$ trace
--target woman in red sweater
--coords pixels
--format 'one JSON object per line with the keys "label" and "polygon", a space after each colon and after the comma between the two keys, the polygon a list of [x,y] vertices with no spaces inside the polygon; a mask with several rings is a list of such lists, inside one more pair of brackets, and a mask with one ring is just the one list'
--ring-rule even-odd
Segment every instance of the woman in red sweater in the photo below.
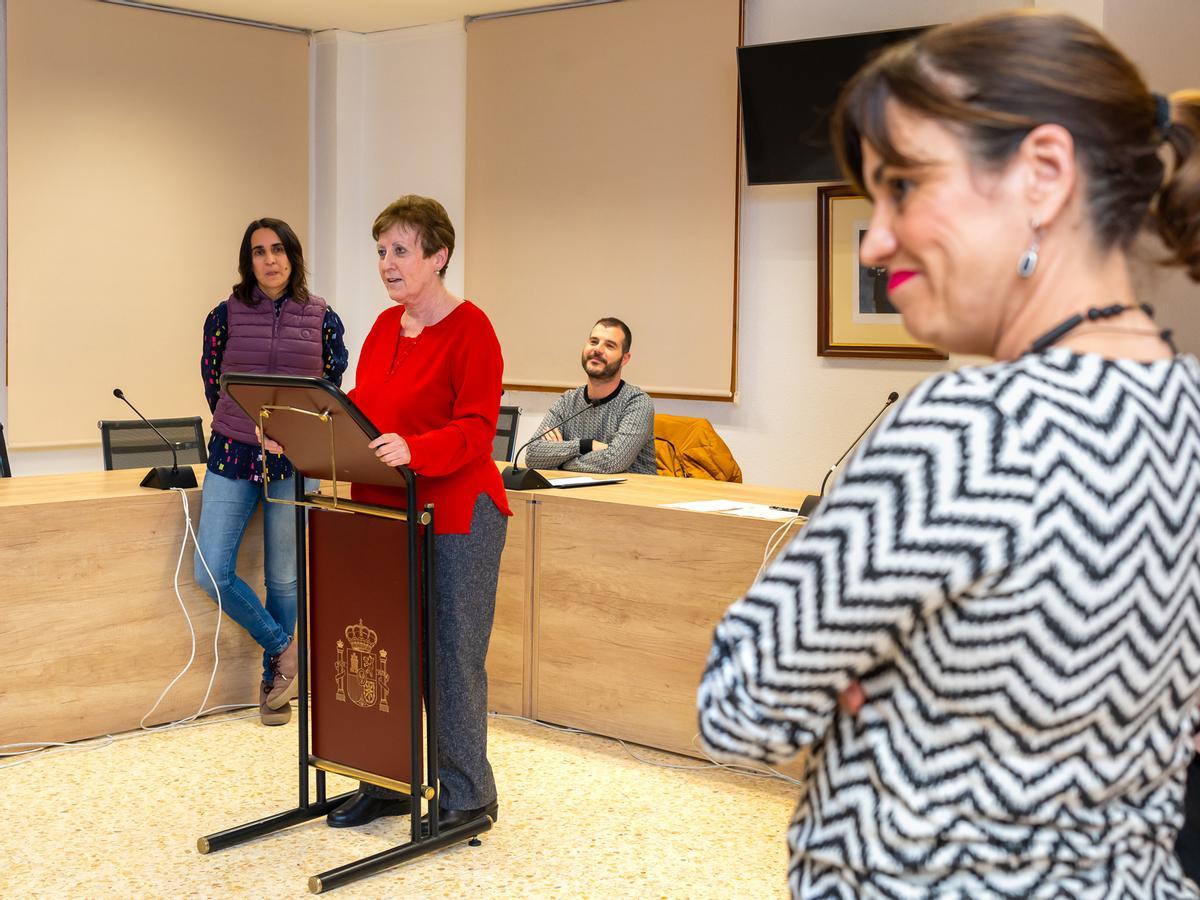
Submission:
{"label": "woman in red sweater", "polygon": [[[440,765],[440,824],[448,828],[485,814],[498,819],[496,786],[487,756],[487,681],[485,663],[492,626],[500,558],[510,512],[499,474],[491,456],[502,389],[502,358],[498,340],[487,316],[471,302],[453,295],[442,282],[456,237],[445,209],[436,200],[407,194],[384,209],[373,224],[381,277],[394,306],[380,314],[363,345],[351,398],[384,433],[371,444],[380,459],[391,466],[405,465],[418,475],[418,502],[435,504],[435,589],[438,667],[437,682]],[[357,793],[327,816],[331,827],[348,827],[411,811],[409,798],[364,782]],[[404,506],[404,491],[356,484],[353,498],[371,503]]]}

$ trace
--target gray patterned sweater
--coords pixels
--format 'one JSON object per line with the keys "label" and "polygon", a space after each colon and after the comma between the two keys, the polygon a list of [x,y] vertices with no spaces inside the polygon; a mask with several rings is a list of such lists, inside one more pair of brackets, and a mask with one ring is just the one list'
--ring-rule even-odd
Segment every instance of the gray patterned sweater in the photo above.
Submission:
{"label": "gray patterned sweater", "polygon": [[[581,472],[600,473],[628,472],[654,475],[656,470],[653,430],[654,424],[654,408],[652,399],[640,389],[622,381],[616,391],[597,403],[596,407],[564,422],[568,417],[585,409],[588,404],[586,385],[563,394],[546,414],[535,434],[550,430],[562,422],[562,441],[536,440],[527,448],[525,462],[529,467],[543,469],[562,469]],[[604,450],[589,450],[592,440],[608,444]]]}

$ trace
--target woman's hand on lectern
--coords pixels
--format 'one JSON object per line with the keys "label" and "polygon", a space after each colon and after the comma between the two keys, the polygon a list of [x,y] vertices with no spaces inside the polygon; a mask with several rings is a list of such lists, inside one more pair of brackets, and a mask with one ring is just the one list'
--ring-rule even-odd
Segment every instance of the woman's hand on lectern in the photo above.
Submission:
{"label": "woman's hand on lectern", "polygon": [[393,467],[407,465],[411,460],[411,453],[408,445],[404,438],[395,433],[385,433],[370,442],[368,446],[376,451],[376,456],[384,463]]}
{"label": "woman's hand on lectern", "polygon": [[284,448],[280,444],[269,437],[264,438],[260,429],[257,425],[255,428],[256,435],[262,443],[267,452],[278,454],[284,454]]}

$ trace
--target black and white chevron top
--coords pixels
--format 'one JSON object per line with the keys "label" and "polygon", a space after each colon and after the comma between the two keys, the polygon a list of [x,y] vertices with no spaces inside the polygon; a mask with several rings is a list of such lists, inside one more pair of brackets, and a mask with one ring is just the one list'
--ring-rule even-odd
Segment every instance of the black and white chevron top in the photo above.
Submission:
{"label": "black and white chevron top", "polygon": [[[810,747],[801,796],[789,833],[791,894],[800,897],[1198,897],[1173,855],[1200,692],[1200,364],[1190,355],[1147,365],[1058,350],[939,376],[920,385],[870,436],[808,525],[718,625],[699,695],[702,740],[715,757],[779,761]],[[837,695],[858,679],[868,699],[857,717],[839,711]]]}

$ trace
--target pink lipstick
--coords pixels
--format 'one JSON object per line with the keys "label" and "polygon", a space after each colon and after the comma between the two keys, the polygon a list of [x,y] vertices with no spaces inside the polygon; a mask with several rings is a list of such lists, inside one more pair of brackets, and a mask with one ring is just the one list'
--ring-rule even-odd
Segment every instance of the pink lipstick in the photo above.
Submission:
{"label": "pink lipstick", "polygon": [[887,288],[889,293],[894,291],[918,273],[911,270],[899,270],[892,273],[889,278]]}

